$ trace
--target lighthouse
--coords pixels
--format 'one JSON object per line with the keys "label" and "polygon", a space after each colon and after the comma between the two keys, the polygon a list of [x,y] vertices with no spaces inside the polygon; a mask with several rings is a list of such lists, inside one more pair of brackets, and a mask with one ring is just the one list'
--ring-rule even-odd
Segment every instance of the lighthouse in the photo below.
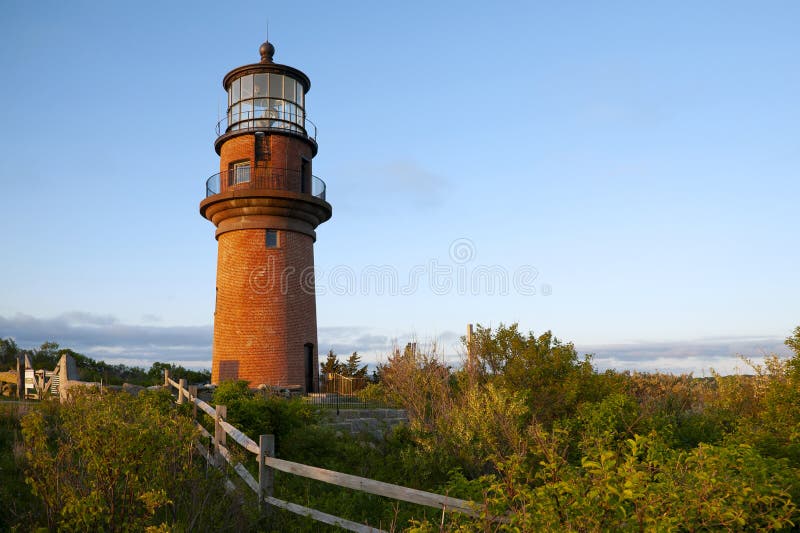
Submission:
{"label": "lighthouse", "polygon": [[317,388],[318,357],[313,245],[317,226],[331,218],[333,208],[326,200],[326,184],[312,173],[312,161],[318,150],[315,126],[306,118],[306,96],[310,87],[310,79],[300,70],[273,62],[275,47],[266,41],[259,47],[260,61],[233,69],[223,77],[223,86],[227,96],[227,113],[217,126],[215,149],[220,158],[219,172],[207,179],[205,198],[200,204],[200,214],[214,224],[218,250],[212,360],[212,383],[244,379],[252,387],[267,385],[311,392]]}

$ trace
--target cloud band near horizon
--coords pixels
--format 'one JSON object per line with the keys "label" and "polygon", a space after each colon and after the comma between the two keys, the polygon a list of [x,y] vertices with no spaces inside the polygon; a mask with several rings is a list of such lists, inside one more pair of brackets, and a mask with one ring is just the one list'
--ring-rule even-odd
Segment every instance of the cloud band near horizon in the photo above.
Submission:
{"label": "cloud band near horizon", "polygon": [[[21,348],[36,348],[45,342],[52,341],[90,357],[108,362],[147,367],[156,361],[169,362],[192,368],[210,368],[213,328],[211,324],[202,326],[126,325],[113,316],[74,311],[49,318],[41,318],[19,313],[9,317],[0,316],[0,338],[13,338]],[[594,364],[600,369],[678,372],[692,372],[696,375],[707,375],[711,369],[722,374],[749,371],[741,356],[757,361],[770,354],[789,356],[789,351],[783,344],[784,339],[771,336],[747,336],[682,341],[644,342],[621,344],[575,344],[579,352],[592,354]],[[320,357],[331,348],[342,357],[358,350],[364,362],[373,365],[386,359],[395,345],[402,345],[417,338],[413,331],[395,338],[374,328],[358,326],[319,327]],[[434,339],[446,361],[457,366],[463,356],[459,334],[445,330]]]}

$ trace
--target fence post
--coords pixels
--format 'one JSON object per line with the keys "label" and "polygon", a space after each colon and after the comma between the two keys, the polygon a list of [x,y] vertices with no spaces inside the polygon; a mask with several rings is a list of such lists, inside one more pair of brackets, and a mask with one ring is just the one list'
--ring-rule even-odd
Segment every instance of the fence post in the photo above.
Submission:
{"label": "fence post", "polygon": [[169,371],[168,369],[164,369],[164,385],[165,387],[169,387],[170,386],[169,379]]}
{"label": "fence post", "polygon": [[178,396],[177,402],[179,405],[184,403],[184,391],[186,387],[186,383],[187,383],[185,378],[181,378],[179,381],[179,385]]}
{"label": "fence post", "polygon": [[220,457],[219,445],[225,445],[226,441],[226,434],[220,423],[226,417],[227,413],[226,406],[222,405],[217,405],[215,408],[215,415],[214,419],[215,423],[214,440],[214,454],[218,464],[223,464],[219,461]]}
{"label": "fence post", "polygon": [[196,403],[198,387],[195,385],[191,386],[190,385],[188,389],[190,397],[189,399],[192,403],[193,407],[193,418],[197,420],[197,403]]}
{"label": "fence post", "polygon": [[274,439],[274,435],[261,435],[259,438],[259,446],[260,450],[259,457],[259,508],[264,514],[271,514],[271,505],[265,502],[265,498],[273,496],[274,470],[270,467],[266,465],[265,457],[275,457]]}

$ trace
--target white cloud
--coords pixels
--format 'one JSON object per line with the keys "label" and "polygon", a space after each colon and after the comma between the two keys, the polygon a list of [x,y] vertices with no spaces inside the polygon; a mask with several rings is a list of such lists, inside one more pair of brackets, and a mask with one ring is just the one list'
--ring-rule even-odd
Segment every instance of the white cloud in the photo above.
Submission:
{"label": "white cloud", "polygon": [[594,345],[576,346],[583,353],[590,353],[594,355],[593,361],[601,369],[611,368],[621,370],[658,371],[677,373],[690,372],[696,375],[709,375],[712,369],[720,374],[745,373],[752,371],[741,358],[745,357],[759,363],[766,355],[775,354],[788,357],[789,351],[783,343],[784,339],[773,337],[762,337],[742,336],[740,337],[720,337],[682,341],[660,342],[642,342],[622,344]]}
{"label": "white cloud", "polygon": [[98,315],[82,312],[67,312],[52,318],[40,318],[22,314],[5,317],[0,316],[0,337],[11,337],[23,348],[37,347],[48,340],[94,358],[116,363],[125,361],[129,364],[148,366],[156,360],[172,362],[179,359],[188,362],[193,367],[210,366],[212,333],[212,326],[176,326],[166,327],[121,324],[115,317],[108,315]]}
{"label": "white cloud", "polygon": [[[0,316],[0,338],[12,337],[22,348],[34,348],[49,340],[96,359],[129,365],[148,366],[156,361],[170,362],[193,368],[210,368],[213,326],[180,326],[126,325],[113,316],[74,311],[51,318],[40,318],[22,314],[6,317]],[[747,365],[741,360],[740,355],[759,362],[768,354],[790,355],[781,338],[752,336],[701,339],[689,341],[659,342],[595,345],[576,345],[578,353],[592,353],[595,366],[601,369],[677,372],[691,372],[697,375],[708,375],[711,369],[723,374],[748,371]],[[445,330],[434,339],[420,338],[412,332],[390,334],[380,329],[361,326],[319,327],[319,342],[321,358],[331,348],[342,358],[357,350],[364,362],[372,365],[385,360],[395,345],[402,347],[408,342],[417,341],[422,348],[437,342],[440,353],[447,363],[456,366],[460,364],[463,351],[459,339],[461,334]]]}

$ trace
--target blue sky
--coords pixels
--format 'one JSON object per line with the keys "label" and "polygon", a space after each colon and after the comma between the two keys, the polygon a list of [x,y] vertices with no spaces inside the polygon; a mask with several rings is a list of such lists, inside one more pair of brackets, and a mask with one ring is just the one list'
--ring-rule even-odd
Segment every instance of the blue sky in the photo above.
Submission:
{"label": "blue sky", "polygon": [[599,366],[703,372],[710,367],[730,372],[739,353],[756,357],[775,350],[800,321],[797,245],[800,150],[800,42],[797,38],[798,2],[503,2],[499,3],[363,2],[27,2],[5,1],[0,26],[0,95],[5,103],[0,141],[5,229],[0,235],[0,337],[13,337],[27,347],[50,339],[98,357],[142,364],[167,359],[203,367],[210,359],[216,248],[212,225],[197,213],[206,178],[218,170],[213,129],[225,97],[220,80],[233,67],[256,61],[268,18],[276,61],[299,68],[312,78],[306,109],[320,130],[313,172],[326,181],[334,218],[319,228],[316,249],[320,350],[359,351],[369,361],[378,360],[395,341],[438,339],[445,353],[455,358],[466,323],[519,323],[523,330],[548,331],[596,355]]}

